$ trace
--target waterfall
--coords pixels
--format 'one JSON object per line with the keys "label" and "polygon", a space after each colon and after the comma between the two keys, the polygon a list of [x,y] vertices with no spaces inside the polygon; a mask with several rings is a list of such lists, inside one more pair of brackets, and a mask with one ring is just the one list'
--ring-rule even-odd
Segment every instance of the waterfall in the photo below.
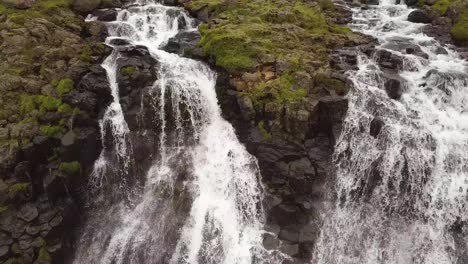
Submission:
{"label": "waterfall", "polygon": [[[96,183],[94,202],[76,250],[74,263],[192,263],[279,263],[284,259],[280,253],[264,250],[262,240],[264,218],[262,206],[263,190],[256,161],[239,142],[232,126],[222,118],[215,91],[216,74],[204,63],[166,52],[160,48],[180,31],[197,31],[195,23],[182,8],[165,6],[155,3],[140,2],[118,12],[117,21],[107,23],[109,35],[107,43],[116,38],[124,39],[134,46],[145,46],[158,63],[158,79],[145,93],[144,97],[151,99],[149,104],[142,104],[141,108],[149,109],[158,127],[150,128],[158,133],[156,155],[149,157],[151,165],[141,176],[131,168],[140,166],[134,163],[131,136],[119,99],[119,89],[116,79],[117,66],[116,61],[120,56],[119,47],[114,46],[114,51],[103,64],[107,72],[114,100],[107,109],[101,122],[104,150],[95,165],[92,182]],[[147,141],[146,131],[135,140]],[[109,133],[112,140],[106,139]]]}
{"label": "waterfall", "polygon": [[[423,24],[417,24],[407,21],[408,14],[413,10],[402,4],[384,2],[366,9],[355,8],[352,29],[375,37],[380,41],[376,51],[387,51],[402,59],[400,74],[393,72],[393,77],[400,80],[405,92],[399,100],[390,99],[384,88],[389,72],[381,70],[377,56],[369,57],[361,54],[358,59],[358,70],[347,72],[355,87],[349,94],[349,108],[341,136],[337,142],[334,157],[336,176],[334,187],[336,194],[336,205],[326,214],[320,238],[315,248],[314,263],[326,264],[379,263],[391,264],[406,263],[437,264],[468,263],[468,63],[460,58],[454,50],[443,48],[436,40],[422,33]],[[374,137],[369,133],[377,122],[383,125],[379,133]],[[402,43],[414,51],[401,49]]]}

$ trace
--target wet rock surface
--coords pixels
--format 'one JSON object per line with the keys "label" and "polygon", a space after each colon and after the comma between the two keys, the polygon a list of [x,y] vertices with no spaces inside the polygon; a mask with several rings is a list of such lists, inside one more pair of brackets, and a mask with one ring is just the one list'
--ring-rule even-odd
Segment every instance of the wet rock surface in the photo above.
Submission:
{"label": "wet rock surface", "polygon": [[137,46],[129,46],[131,47],[119,48],[120,56],[117,60],[117,81],[119,84],[119,90],[120,96],[126,96],[133,90],[143,88],[152,85],[156,79],[157,65],[157,61],[150,56],[149,52],[145,47]]}
{"label": "wet rock surface", "polygon": [[[103,107],[109,103],[110,92],[105,72],[99,65],[111,50],[100,42],[106,33],[102,29],[100,22],[85,24],[84,19],[65,7],[37,6],[43,3],[28,2],[26,11],[10,8],[6,14],[0,15],[1,30],[0,35],[0,56],[5,59],[0,61],[0,103],[0,263],[63,263],[72,250],[74,231],[81,218],[79,209],[82,205],[82,198],[89,174],[100,149],[100,139],[97,119]],[[30,11],[36,15],[30,17]]]}
{"label": "wet rock surface", "polygon": [[181,32],[169,40],[165,47],[162,49],[168,52],[174,53],[183,54],[186,49],[193,49],[199,41],[201,36],[199,32],[197,31],[191,31],[187,32]]}
{"label": "wet rock surface", "polygon": [[415,10],[408,15],[408,21],[416,23],[426,23],[424,24],[430,23],[435,19],[436,15],[432,10],[426,8],[426,9]]}

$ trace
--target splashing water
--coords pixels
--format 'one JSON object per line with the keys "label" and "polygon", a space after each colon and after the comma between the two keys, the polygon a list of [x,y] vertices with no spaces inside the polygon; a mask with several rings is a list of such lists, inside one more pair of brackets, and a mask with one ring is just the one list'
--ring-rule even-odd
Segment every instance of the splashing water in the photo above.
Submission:
{"label": "splashing water", "polygon": [[[222,263],[230,264],[241,263],[279,263],[284,259],[278,252],[269,252],[262,247],[263,210],[261,206],[262,192],[256,161],[239,142],[232,126],[222,118],[215,91],[216,75],[203,63],[168,53],[159,48],[181,31],[191,31],[196,30],[194,21],[180,8],[141,2],[139,6],[133,6],[120,11],[115,22],[108,23],[109,40],[117,37],[126,39],[133,45],[144,45],[159,63],[158,79],[145,96],[152,98],[151,104],[144,107],[151,107],[159,126],[157,157],[147,171],[140,192],[132,202],[108,199],[104,193],[96,199],[99,206],[93,210],[78,245],[74,263]],[[112,123],[112,134],[115,141],[115,155],[125,157],[119,161],[132,160],[126,135],[131,132],[125,122],[118,96],[118,86],[115,81],[117,50],[104,62],[115,99],[104,116],[102,123]],[[106,161],[106,155],[102,155],[95,165],[99,169]],[[104,178],[100,178],[104,185],[108,184]]]}
{"label": "splashing water", "polygon": [[[406,20],[411,10],[403,4],[382,3],[367,10],[355,9],[352,27],[356,30],[378,38],[380,45],[376,48],[387,50],[403,58],[402,70],[400,74],[406,90],[400,101],[390,99],[383,88],[383,78],[385,73],[380,70],[376,59],[361,55],[359,59],[359,70],[348,73],[356,88],[349,95],[349,109],[342,134],[336,146],[334,157],[336,165],[336,205],[327,216],[314,255],[314,263],[326,264],[379,263],[393,264],[402,263],[421,263],[430,264],[468,263],[468,212],[468,89],[468,63],[460,58],[456,52],[447,49],[447,54],[437,54],[441,47],[435,40],[421,33],[422,24],[415,24]],[[427,58],[403,52],[394,46],[398,41],[407,43],[427,54]],[[377,117],[385,124],[376,138],[369,134],[372,120]]]}

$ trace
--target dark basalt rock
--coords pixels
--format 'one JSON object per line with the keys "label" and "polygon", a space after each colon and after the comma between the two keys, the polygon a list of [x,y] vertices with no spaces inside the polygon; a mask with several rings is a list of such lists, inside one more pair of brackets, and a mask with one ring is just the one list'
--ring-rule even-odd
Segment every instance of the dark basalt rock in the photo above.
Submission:
{"label": "dark basalt rock", "polygon": [[447,17],[437,17],[437,15],[435,19],[433,19],[432,24],[427,24],[429,25],[424,26],[422,30],[424,34],[433,37],[441,44],[453,44],[452,38],[450,33],[452,25],[452,21],[451,18]]}
{"label": "dark basalt rock", "polygon": [[415,6],[418,2],[418,0],[406,0],[404,1],[407,6]]}
{"label": "dark basalt rock", "polygon": [[94,94],[98,95],[99,103],[100,105],[105,106],[109,104],[112,100],[111,89],[108,82],[107,78],[107,74],[104,68],[99,65],[91,67],[91,71],[84,76],[78,84],[78,89],[90,92]]}
{"label": "dark basalt rock", "polygon": [[376,117],[371,121],[370,125],[370,129],[369,133],[372,137],[377,138],[377,137],[380,133],[381,130],[385,124],[383,120],[381,118],[377,117]]}
{"label": "dark basalt rock", "polygon": [[383,45],[383,48],[389,49],[402,52],[402,53],[411,54],[427,59],[429,58],[429,55],[423,52],[421,48],[421,47],[416,44],[412,43],[411,39],[403,38],[398,38],[391,38],[387,44]]}
{"label": "dark basalt rock", "polygon": [[33,205],[29,203],[24,205],[20,208],[20,209],[17,214],[17,217],[27,222],[30,222],[38,217],[39,214],[37,208]]}
{"label": "dark basalt rock", "polygon": [[74,90],[69,93],[63,96],[63,101],[69,104],[79,107],[79,108],[89,112],[94,113],[97,111],[98,101],[96,94],[93,93],[88,91],[83,91],[81,92]]}
{"label": "dark basalt rock", "polygon": [[110,45],[117,46],[128,46],[132,44],[128,41],[129,40],[118,38],[114,38],[116,39],[111,39],[109,42]]}
{"label": "dark basalt rock", "polygon": [[427,24],[432,22],[435,17],[435,15],[432,10],[424,8],[425,9],[419,9],[411,12],[408,16],[408,21],[416,23],[423,23]]}
{"label": "dark basalt rock", "polygon": [[186,49],[194,48],[197,44],[199,41],[201,36],[199,32],[197,31],[190,31],[186,32],[181,32],[172,38],[168,40],[168,42],[165,47],[161,48],[164,50],[168,52],[174,53],[183,54]]}
{"label": "dark basalt rock", "polygon": [[118,11],[114,9],[100,9],[98,10],[94,10],[92,13],[93,16],[98,17],[96,18],[100,21],[106,22],[115,21],[117,17],[118,13]]}
{"label": "dark basalt rock", "polygon": [[402,69],[403,65],[403,58],[387,50],[380,49],[375,52],[374,56],[380,67],[390,70],[397,71],[397,72]]}
{"label": "dark basalt rock", "polygon": [[386,91],[389,97],[396,100],[400,99],[403,93],[403,87],[401,81],[397,79],[390,79],[386,81],[384,85]]}
{"label": "dark basalt rock", "polygon": [[358,69],[357,64],[357,54],[356,50],[352,49],[340,49],[333,53],[330,57],[330,63],[333,67],[338,69],[344,72],[350,70],[356,70]]}
{"label": "dark basalt rock", "polygon": [[140,46],[133,46],[119,49],[121,56],[117,61],[117,81],[119,84],[119,92],[121,97],[128,95],[134,89],[141,89],[152,85],[156,80],[157,67],[158,63],[150,54],[146,47]]}
{"label": "dark basalt rock", "polygon": [[448,51],[443,47],[437,47],[435,51],[436,54],[439,55],[443,54],[444,55],[448,54]]}

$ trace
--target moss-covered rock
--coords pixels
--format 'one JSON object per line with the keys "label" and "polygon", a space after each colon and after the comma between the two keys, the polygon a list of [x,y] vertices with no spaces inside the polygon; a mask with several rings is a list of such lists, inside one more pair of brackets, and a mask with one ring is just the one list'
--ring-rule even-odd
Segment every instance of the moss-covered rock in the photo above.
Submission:
{"label": "moss-covered rock", "polygon": [[71,161],[73,162],[62,162],[59,166],[59,171],[68,176],[73,176],[81,173],[81,167],[80,163],[76,161]]}
{"label": "moss-covered rock", "polygon": [[464,12],[461,12],[451,30],[451,34],[454,40],[458,43],[462,45],[468,45],[468,6],[467,8],[462,11]]}
{"label": "moss-covered rock", "polygon": [[[206,56],[212,59],[214,64],[231,74],[231,81],[240,95],[249,97],[258,112],[262,110],[266,104],[272,103],[276,105],[283,106],[300,101],[313,91],[311,77],[316,70],[329,68],[329,54],[333,49],[363,41],[361,35],[354,33],[347,27],[335,24],[337,13],[336,9],[331,1],[294,1],[268,0],[252,1],[242,0],[238,1],[216,0],[193,0],[184,4],[193,14],[205,22],[198,27],[202,36],[199,44]],[[245,80],[245,71],[259,77]],[[342,89],[336,94],[344,94],[347,89]]]}
{"label": "moss-covered rock", "polygon": [[57,90],[60,96],[64,95],[64,94],[68,93],[74,89],[74,81],[68,78],[64,78],[59,81],[57,85]]}

